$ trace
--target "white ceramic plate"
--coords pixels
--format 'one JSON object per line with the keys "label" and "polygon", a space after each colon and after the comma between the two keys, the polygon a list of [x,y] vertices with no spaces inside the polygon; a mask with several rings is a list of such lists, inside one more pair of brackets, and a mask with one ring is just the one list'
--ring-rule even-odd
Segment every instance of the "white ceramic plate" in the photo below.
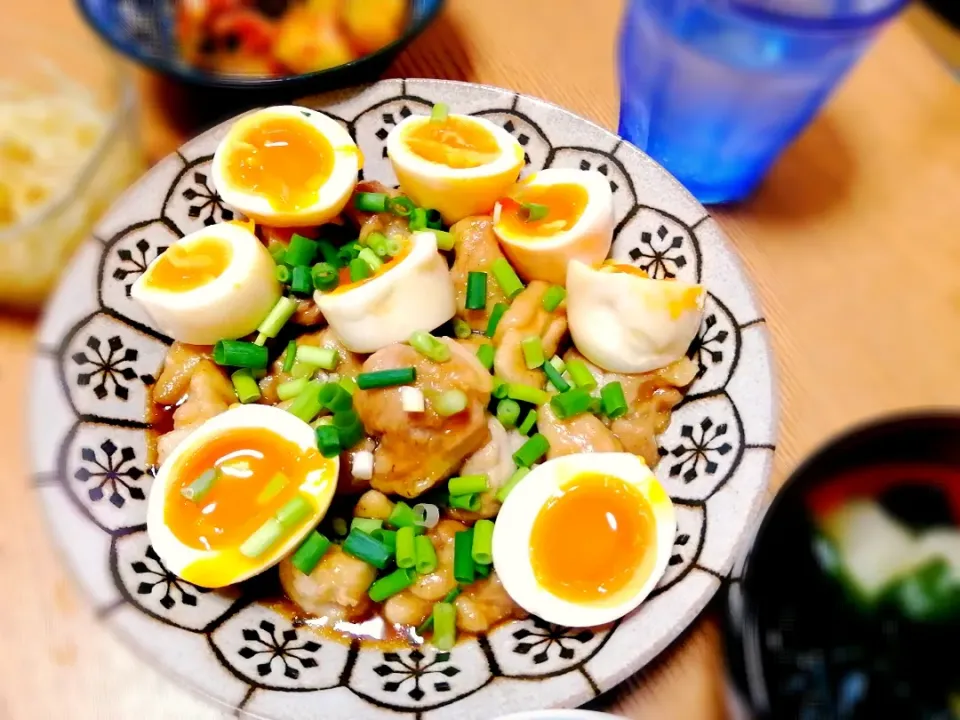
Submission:
{"label": "white ceramic plate", "polygon": [[341,121],[356,138],[366,158],[365,177],[396,184],[383,145],[389,130],[410,113],[426,113],[441,100],[457,111],[485,116],[515,136],[527,152],[528,171],[545,167],[592,168],[607,176],[614,193],[618,226],[613,255],[658,277],[674,276],[704,284],[710,292],[703,326],[689,353],[702,371],[660,442],[663,456],[656,473],[678,505],[678,530],[667,573],[651,598],[623,621],[594,629],[565,629],[534,619],[509,624],[445,653],[428,648],[386,653],[319,638],[255,601],[245,589],[208,593],[176,578],[162,565],[145,534],[146,498],[152,478],[146,466],[145,404],[169,342],[129,296],[130,284],[169,243],[199,227],[233,217],[212,187],[209,160],[228,125],[211,129],[159,163],[110,210],[68,268],[42,322],[30,396],[31,453],[38,494],[63,555],[101,617],[153,663],[187,685],[244,714],[271,719],[379,720],[396,718],[478,720],[524,710],[578,706],[642,668],[686,628],[714,594],[759,515],[771,465],[776,423],[775,395],[767,328],[739,263],[715,221],[673,178],[640,151],[603,129],[548,103],[497,88],[429,80],[387,80],[362,89],[313,98],[307,103]]}

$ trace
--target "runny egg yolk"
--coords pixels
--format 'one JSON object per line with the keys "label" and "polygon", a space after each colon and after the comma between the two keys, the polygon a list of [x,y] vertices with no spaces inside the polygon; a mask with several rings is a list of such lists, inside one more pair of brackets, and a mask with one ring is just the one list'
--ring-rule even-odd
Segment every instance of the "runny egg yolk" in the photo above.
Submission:
{"label": "runny egg yolk", "polygon": [[222,274],[230,264],[232,257],[232,250],[229,244],[215,237],[202,237],[188,243],[177,243],[171,246],[151,265],[145,280],[145,284],[156,289],[172,292],[187,292],[203,286],[214,280]]}
{"label": "runny egg yolk", "polygon": [[276,211],[296,211],[310,206],[316,201],[318,191],[330,176],[334,168],[335,151],[328,139],[309,123],[295,117],[278,115],[258,118],[255,124],[249,125],[230,145],[225,164],[225,178],[238,189],[267,198]]}
{"label": "runny egg yolk", "polygon": [[[506,201],[502,201],[498,225],[500,231],[512,236],[533,237],[548,237],[572,229],[582,215],[589,201],[589,195],[582,186],[570,183],[549,185],[521,185],[519,191]],[[535,220],[530,219],[524,204],[533,204],[546,206],[547,210],[545,217]]]}
{"label": "runny egg yolk", "polygon": [[479,124],[467,119],[450,115],[445,121],[437,121],[428,119],[411,127],[404,139],[407,146],[414,154],[425,160],[457,169],[469,169],[488,164],[496,160],[500,154],[500,149],[496,140],[488,130]]}
{"label": "runny egg yolk", "polygon": [[656,524],[652,508],[643,495],[632,485],[616,477],[599,474],[580,475],[567,484],[543,506],[534,522],[531,538],[530,560],[539,586],[558,597],[572,603],[590,603],[609,599],[631,582],[641,568],[651,569],[656,555]]}
{"label": "runny egg yolk", "polygon": [[[677,319],[686,312],[693,311],[699,308],[703,293],[702,287],[695,285],[690,285],[679,292],[661,296],[650,296],[646,298],[647,306],[651,309],[665,309],[673,319]],[[646,279],[650,279],[650,275],[641,269],[628,264],[617,263],[613,261],[606,261],[597,269],[601,272],[627,274]],[[676,282],[671,278],[665,278],[658,282]]]}
{"label": "runny egg yolk", "polygon": [[[276,433],[262,428],[236,428],[213,438],[187,458],[169,489],[165,507],[165,522],[173,534],[185,545],[202,550],[219,550],[238,547],[285,504],[299,493],[299,485],[307,473],[323,464],[323,457],[313,448],[306,450]],[[183,497],[181,490],[188,486],[210,468],[218,468],[219,476],[207,494],[198,503]],[[271,482],[279,473],[285,476],[285,483]]]}

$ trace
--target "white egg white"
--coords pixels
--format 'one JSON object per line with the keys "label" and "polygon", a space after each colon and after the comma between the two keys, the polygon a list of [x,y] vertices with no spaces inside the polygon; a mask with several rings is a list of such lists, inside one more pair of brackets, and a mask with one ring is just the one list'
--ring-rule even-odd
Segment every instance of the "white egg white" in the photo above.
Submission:
{"label": "white egg white", "polygon": [[176,291],[159,288],[150,282],[151,269],[159,259],[154,261],[131,287],[131,296],[142,304],[161,332],[175,340],[191,344],[210,345],[221,339],[236,339],[253,332],[268,314],[281,295],[281,288],[275,276],[275,264],[268,251],[248,226],[232,222],[227,222],[201,229],[179,240],[174,244],[187,248],[192,244],[207,238],[214,238],[230,247],[231,257],[226,269],[212,281],[188,291]]}
{"label": "white egg white", "polygon": [[[215,187],[225,202],[259,223],[275,227],[297,227],[323,224],[337,217],[351,197],[362,162],[359,149],[345,128],[324,113],[298,106],[274,106],[244,116],[235,123],[219,143],[212,162],[212,174]],[[332,172],[317,191],[316,199],[309,206],[293,210],[278,210],[273,203],[274,199],[238,186],[230,180],[226,165],[230,149],[248,130],[266,117],[284,116],[293,118],[323,135],[333,148],[335,155]]]}
{"label": "white egg white", "polygon": [[386,142],[387,151],[400,185],[400,189],[419,206],[434,209],[440,212],[445,223],[449,225],[471,215],[490,213],[497,199],[503,196],[517,179],[524,164],[524,151],[516,139],[501,127],[484,118],[460,115],[451,115],[476,125],[489,133],[499,147],[499,156],[492,162],[472,168],[454,168],[427,160],[414,153],[405,142],[406,134],[419,126],[430,121],[430,117],[412,116],[405,119],[390,132]]}
{"label": "white egg white", "polygon": [[568,323],[575,346],[589,360],[607,371],[626,373],[641,373],[664,367],[681,358],[686,352],[700,327],[706,293],[701,286],[672,280],[659,280],[622,272],[608,272],[574,261],[569,264],[566,281]]}
{"label": "white egg white", "polygon": [[[556,458],[535,467],[509,494],[496,519],[493,541],[494,567],[508,594],[521,607],[549,622],[569,627],[590,627],[614,621],[636,608],[656,586],[666,569],[672,550],[676,528],[675,509],[665,491],[642,459],[629,453],[581,453]],[[539,584],[533,569],[530,550],[532,530],[540,511],[549,500],[561,493],[564,487],[583,474],[601,474],[618,478],[634,486],[647,500],[655,518],[655,559],[638,570],[635,578],[611,597],[597,602],[574,603],[558,597]]]}
{"label": "white egg white", "polygon": [[[234,407],[204,423],[177,446],[160,468],[150,490],[147,513],[147,529],[151,544],[167,568],[176,575],[194,584],[207,587],[220,587],[240,582],[271,567],[293,551],[319,522],[328,509],[336,488],[339,469],[339,458],[326,459],[322,466],[303,477],[299,490],[311,499],[315,507],[314,518],[286,537],[259,558],[251,559],[242,555],[237,548],[206,550],[191,547],[183,543],[165,523],[166,506],[171,484],[175,481],[187,458],[214,438],[228,431],[245,428],[255,428],[276,433],[304,450],[317,448],[314,430],[309,425],[293,415],[276,407],[264,405],[241,405]],[[219,581],[215,583],[206,582],[204,575],[195,575],[196,568],[208,569],[216,566]]]}
{"label": "white egg white", "polygon": [[314,300],[329,324],[346,348],[355,353],[371,353],[393,343],[404,341],[416,330],[430,331],[451,319],[456,311],[454,286],[446,261],[438,250],[435,234],[430,230],[412,234],[409,253],[380,274],[354,286],[344,286],[332,292],[315,291]]}
{"label": "white egg white", "polygon": [[527,280],[541,280],[560,285],[565,285],[568,262],[575,260],[590,264],[603,261],[610,251],[615,223],[613,197],[608,178],[596,171],[556,168],[541,171],[525,179],[517,188],[525,188],[558,185],[578,185],[587,192],[588,202],[580,217],[570,229],[546,237],[511,234],[499,221],[500,203],[496,205],[494,211],[494,230],[507,256],[522,277]]}

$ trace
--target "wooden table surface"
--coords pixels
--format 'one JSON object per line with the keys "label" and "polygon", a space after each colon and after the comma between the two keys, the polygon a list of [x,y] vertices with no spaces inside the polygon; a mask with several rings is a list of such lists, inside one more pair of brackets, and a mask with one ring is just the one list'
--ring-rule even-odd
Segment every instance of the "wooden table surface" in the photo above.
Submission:
{"label": "wooden table surface", "polygon": [[[740,206],[715,212],[758,285],[778,357],[782,419],[774,482],[779,483],[801,458],[833,433],[863,418],[908,406],[959,405],[960,328],[960,233],[956,232],[960,189],[960,88],[905,23],[892,25],[822,113],[776,165],[757,197]],[[136,658],[98,623],[49,542],[28,481],[23,415],[35,320],[0,315],[0,468],[0,639],[0,719],[70,718],[195,720],[221,717],[219,711],[181,690]],[[621,2],[570,0],[451,0],[438,22],[390,68],[391,76],[436,77],[489,83],[540,96],[611,128],[617,116],[614,52]],[[719,633],[713,608],[648,670],[611,693],[598,705],[636,719],[725,717]],[[195,109],[173,87],[142,75],[144,142],[149,157],[155,161],[195,131]],[[72,28],[70,0],[36,0],[48,12],[61,13]]]}

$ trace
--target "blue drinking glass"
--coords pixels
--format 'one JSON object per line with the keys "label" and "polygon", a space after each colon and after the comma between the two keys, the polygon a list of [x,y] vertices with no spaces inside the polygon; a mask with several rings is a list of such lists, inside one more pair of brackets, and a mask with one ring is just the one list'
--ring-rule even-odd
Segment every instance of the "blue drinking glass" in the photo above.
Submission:
{"label": "blue drinking glass", "polygon": [[658,161],[705,204],[742,199],[754,189],[782,149],[800,132],[864,51],[880,27],[898,12],[907,0],[630,0],[622,26],[619,55],[621,98],[619,133]]}

